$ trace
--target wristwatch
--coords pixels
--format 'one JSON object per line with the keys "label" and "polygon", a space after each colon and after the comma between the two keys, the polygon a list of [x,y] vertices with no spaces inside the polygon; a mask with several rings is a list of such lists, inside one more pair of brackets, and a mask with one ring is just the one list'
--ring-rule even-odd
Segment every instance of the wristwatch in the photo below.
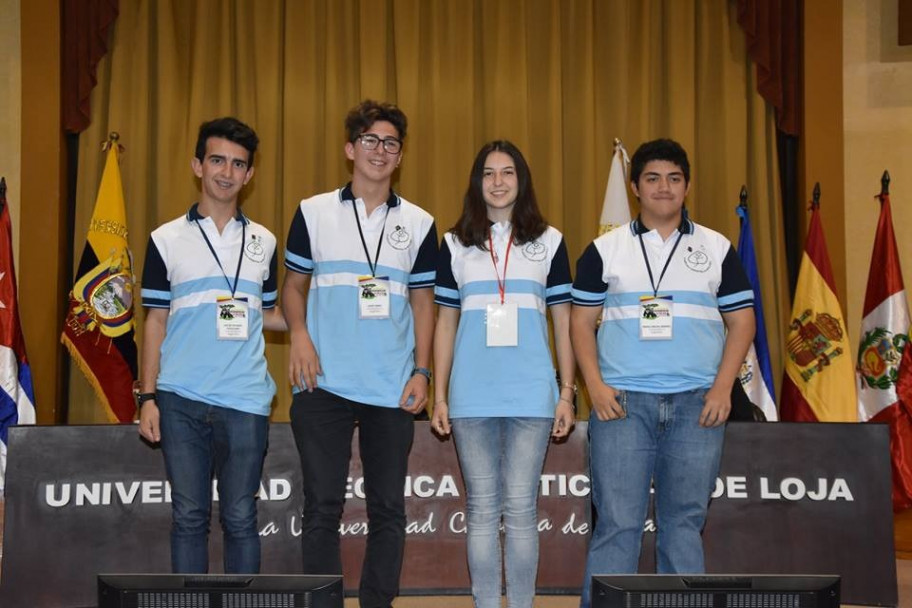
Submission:
{"label": "wristwatch", "polygon": [[136,399],[138,407],[140,407],[147,401],[156,399],[156,392],[150,392],[146,393],[136,393]]}
{"label": "wristwatch", "polygon": [[420,374],[426,377],[429,383],[432,378],[432,373],[430,369],[426,368],[419,367],[415,367],[411,372],[411,376],[414,376],[416,374]]}

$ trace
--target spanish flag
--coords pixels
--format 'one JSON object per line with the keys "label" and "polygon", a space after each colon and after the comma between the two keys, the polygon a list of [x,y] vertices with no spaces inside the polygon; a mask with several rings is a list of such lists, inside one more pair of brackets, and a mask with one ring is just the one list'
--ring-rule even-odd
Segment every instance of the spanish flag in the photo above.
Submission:
{"label": "spanish flag", "polygon": [[85,245],[69,301],[69,307],[61,340],[97,394],[111,422],[131,423],[136,410],[133,394],[133,385],[137,375],[137,352],[134,335],[133,308],[134,280],[131,254],[128,246],[125,207],[118,157],[121,150],[116,133],[112,133],[105,146],[107,157]]}
{"label": "spanish flag", "polygon": [[815,192],[815,201],[812,205],[810,223],[793,303],[793,308],[786,341],[788,352],[780,402],[780,418],[785,421],[824,422],[854,422],[858,421],[854,363],[838,298],[819,213],[818,192]]}

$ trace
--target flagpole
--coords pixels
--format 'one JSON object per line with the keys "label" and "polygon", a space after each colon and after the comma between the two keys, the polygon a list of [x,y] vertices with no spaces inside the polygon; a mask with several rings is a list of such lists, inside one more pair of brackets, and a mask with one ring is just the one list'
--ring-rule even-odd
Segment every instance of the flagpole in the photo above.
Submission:
{"label": "flagpole", "polygon": [[817,210],[820,206],[820,199],[821,193],[820,182],[816,182],[813,191],[812,205],[812,209]]}
{"label": "flagpole", "polygon": [[747,207],[748,193],[746,185],[742,185],[739,196],[739,207],[746,209]]}
{"label": "flagpole", "polygon": [[6,197],[7,187],[5,177],[0,177],[0,212],[2,212],[3,207],[6,202]]}
{"label": "flagpole", "polygon": [[882,176],[881,181],[881,192],[878,198],[880,198],[882,204],[883,200],[882,197],[889,195],[889,186],[891,179],[889,174],[887,170],[885,170]]}

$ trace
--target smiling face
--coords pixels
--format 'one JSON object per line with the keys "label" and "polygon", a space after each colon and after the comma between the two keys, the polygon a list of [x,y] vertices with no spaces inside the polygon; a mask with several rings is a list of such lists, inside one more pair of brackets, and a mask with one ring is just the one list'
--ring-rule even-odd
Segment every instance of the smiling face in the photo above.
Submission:
{"label": "smiling face", "polygon": [[488,212],[488,217],[495,221],[508,220],[517,199],[519,186],[516,167],[513,158],[505,152],[499,151],[491,151],[485,160],[482,178],[482,193]]}
{"label": "smiling face", "polygon": [[[372,150],[366,150],[361,143],[359,138],[352,142],[346,143],[345,148],[346,157],[353,162],[353,183],[363,182],[377,183],[390,182],[393,174],[401,161],[402,151],[394,154],[386,151],[382,143]],[[371,134],[377,136],[381,141],[388,138],[400,139],[400,134],[392,123],[385,121],[376,121],[362,134]]]}
{"label": "smiling face", "polygon": [[206,142],[206,151],[203,159],[193,158],[191,164],[194,173],[201,181],[202,193],[200,203],[207,206],[212,204],[235,205],[241,189],[253,176],[254,170],[249,164],[249,151],[241,145],[220,137],[210,137]]}
{"label": "smiling face", "polygon": [[676,226],[680,223],[685,198],[689,190],[689,185],[681,168],[675,163],[664,160],[652,160],[645,165],[637,182],[631,182],[632,190],[639,199],[642,221],[648,228],[656,228],[670,223]]}

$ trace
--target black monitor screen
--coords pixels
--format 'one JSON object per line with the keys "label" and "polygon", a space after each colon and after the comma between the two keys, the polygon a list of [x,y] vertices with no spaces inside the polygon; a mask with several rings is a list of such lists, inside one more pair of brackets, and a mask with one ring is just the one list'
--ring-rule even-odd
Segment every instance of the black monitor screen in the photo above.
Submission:
{"label": "black monitor screen", "polygon": [[235,606],[297,608],[344,608],[344,590],[341,576],[289,575],[190,575],[168,574],[98,574],[98,608],[188,608],[202,606],[218,608]]}
{"label": "black monitor screen", "polygon": [[739,608],[746,607],[781,608],[840,608],[840,577],[832,575],[597,575],[592,578],[592,608],[642,608],[676,606],[685,606],[689,608]]}

